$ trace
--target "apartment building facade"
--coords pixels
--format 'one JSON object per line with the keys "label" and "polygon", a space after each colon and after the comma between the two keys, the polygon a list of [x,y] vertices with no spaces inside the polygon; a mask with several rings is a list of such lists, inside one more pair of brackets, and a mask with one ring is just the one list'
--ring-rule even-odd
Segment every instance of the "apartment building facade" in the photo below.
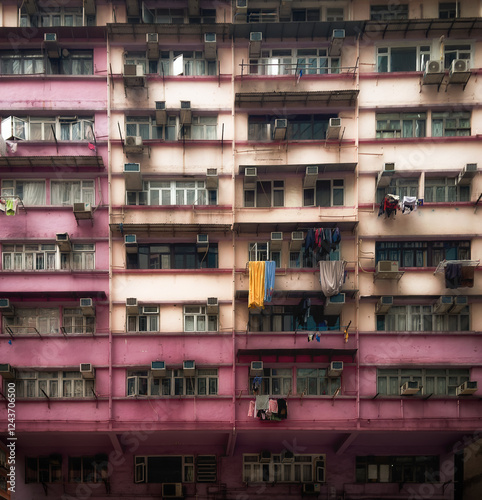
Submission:
{"label": "apartment building facade", "polygon": [[[480,2],[223,0],[42,2],[6,0],[1,7],[0,74],[1,289],[2,444],[15,443],[15,498],[186,498],[229,499],[277,497],[335,499],[475,499],[482,486],[476,454],[480,448],[482,362],[480,333],[482,323],[480,165],[482,116],[478,99],[482,61],[482,6]],[[9,486],[2,471],[0,490],[6,499]],[[15,414],[8,408],[15,390]]]}

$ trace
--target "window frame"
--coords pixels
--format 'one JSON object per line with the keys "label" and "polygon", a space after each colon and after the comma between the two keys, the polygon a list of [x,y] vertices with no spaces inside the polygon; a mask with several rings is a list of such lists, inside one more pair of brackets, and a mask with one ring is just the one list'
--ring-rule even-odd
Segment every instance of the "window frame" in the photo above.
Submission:
{"label": "window frame", "polygon": [[[404,45],[400,46],[394,45],[380,45],[376,47],[376,72],[381,73],[387,73],[413,71],[424,71],[426,62],[431,58],[431,45],[420,44],[418,45]],[[395,58],[398,52],[411,50],[415,49],[415,67],[408,69],[398,69],[398,65],[407,64],[407,60]]]}
{"label": "window frame", "polygon": [[370,21],[382,21],[403,20],[407,20],[409,15],[409,3],[403,4],[397,2],[389,2],[388,4],[370,5]]}
{"label": "window frame", "polygon": [[[269,208],[284,207],[285,189],[285,180],[257,180],[255,188],[244,187],[244,208]],[[260,204],[264,197],[267,204]],[[250,200],[247,199],[249,195]]]}
{"label": "window frame", "polygon": [[[447,203],[466,202],[470,201],[471,185],[460,185],[455,177],[427,177],[426,175],[424,186],[424,203]],[[441,192],[443,189],[443,200],[439,199]]]}
{"label": "window frame", "polygon": [[[298,395],[309,396],[333,396],[337,390],[342,391],[341,376],[331,377],[328,374],[329,367],[325,367],[323,368],[297,368],[296,375],[296,392]],[[314,392],[313,390],[313,378],[316,385]],[[310,375],[307,371],[316,372]],[[307,373],[303,377],[302,374],[303,371]]]}
{"label": "window frame", "polygon": [[[68,456],[68,482],[76,484],[91,483],[100,483],[105,481],[108,476],[108,459],[107,455],[99,457],[90,455],[91,456]],[[79,474],[80,473],[78,481],[74,475],[76,472],[76,468],[74,468],[74,460],[80,464]]]}
{"label": "window frame", "polygon": [[[25,484],[46,483],[58,483],[62,482],[62,457],[60,456],[53,458],[48,456],[44,457],[33,457],[25,456]],[[48,480],[42,476],[42,470],[48,474]],[[37,476],[33,479],[33,475]]]}
{"label": "window frame", "polygon": [[[46,198],[46,180],[31,179],[33,180],[25,179],[2,179],[1,184],[1,197],[8,197],[12,198],[16,197],[20,198],[25,206],[43,206],[47,205]],[[39,185],[42,190],[40,203],[31,203],[32,200],[26,199],[24,195],[24,190],[25,184],[29,184],[27,183]]]}
{"label": "window frame", "polygon": [[[472,116],[470,111],[447,111],[443,112],[432,112],[431,117],[431,123],[432,137],[467,137],[471,135],[471,120]],[[435,130],[435,126],[442,126],[440,131]],[[468,126],[463,122],[468,120]],[[446,133],[449,131],[454,133]]]}
{"label": "window frame", "polygon": [[[211,314],[207,313],[206,306],[198,305],[184,305],[183,310],[183,331],[191,333],[217,332],[219,327],[219,314]],[[191,329],[187,323],[192,316],[192,327]],[[204,328],[201,327],[202,322],[204,322]]]}
{"label": "window frame", "polygon": [[[324,208],[335,207],[341,207],[345,206],[345,183],[344,178],[334,179],[317,179],[315,188],[303,188],[303,207],[320,207]],[[329,204],[321,204],[322,200],[321,199],[318,205],[317,195],[318,191],[322,192],[322,183],[330,182],[329,193],[330,200]],[[309,194],[312,190],[313,194],[313,204],[307,203]],[[335,197],[341,194],[342,198],[342,203],[334,203]],[[325,188],[325,196],[327,190]]]}
{"label": "window frame", "polygon": [[[131,333],[145,333],[160,332],[160,309],[159,305],[153,304],[145,304],[138,307],[138,314],[126,314],[126,332]],[[152,311],[146,310],[152,307]]]}
{"label": "window frame", "polygon": [[248,244],[248,261],[274,261],[276,266],[277,267],[281,267],[281,250],[274,251],[270,249],[270,242],[252,242]]}

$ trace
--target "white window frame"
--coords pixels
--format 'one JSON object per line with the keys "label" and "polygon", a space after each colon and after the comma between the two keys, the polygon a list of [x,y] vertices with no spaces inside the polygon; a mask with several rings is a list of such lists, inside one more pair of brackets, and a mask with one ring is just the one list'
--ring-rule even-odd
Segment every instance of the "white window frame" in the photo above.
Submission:
{"label": "white window frame", "polygon": [[[39,206],[46,205],[46,184],[45,180],[28,180],[2,179],[1,197],[14,198],[18,196],[22,201],[24,205],[29,206]],[[40,201],[40,203],[31,203],[32,200],[25,196],[25,188],[27,184],[32,184],[39,185],[42,189],[41,200],[34,200],[36,201]]]}
{"label": "white window frame", "polygon": [[127,397],[145,396],[149,395],[149,372],[146,370],[131,370],[127,372],[126,383],[126,393]]}
{"label": "white window frame", "polygon": [[269,242],[253,242],[249,243],[248,250],[248,261],[266,261],[268,260],[275,261],[277,267],[281,267],[281,251],[274,251],[270,250],[270,246]]}
{"label": "white window frame", "polygon": [[35,334],[48,335],[60,333],[60,316],[58,307],[44,308],[39,308],[29,307],[21,308],[17,307],[15,310],[15,315],[11,317],[3,317],[3,321],[4,329],[8,329],[12,330],[13,334]]}
{"label": "white window frame", "polygon": [[84,315],[81,308],[64,308],[62,312],[62,331],[66,334],[95,334],[95,316],[88,316]]}
{"label": "white window frame", "polygon": [[[158,332],[160,331],[160,321],[159,306],[154,304],[150,305],[145,305],[139,306],[138,314],[128,314],[126,320],[126,331],[135,333]],[[145,322],[145,328],[141,323]]]}
{"label": "white window frame", "polygon": [[385,71],[381,71],[381,59],[386,59],[387,74],[391,72],[392,56],[392,49],[403,49],[416,48],[416,66],[415,71],[424,71],[426,62],[431,59],[431,49],[430,45],[422,44],[418,45],[395,45],[397,46],[385,45],[376,47],[376,71],[380,73],[385,73]]}
{"label": "white window frame", "polygon": [[[41,390],[41,387],[49,398],[64,399],[62,398],[75,399],[81,399],[94,397],[92,392],[95,388],[95,379],[84,379],[80,373],[75,370],[48,371],[50,372],[42,371],[17,371],[16,388],[16,396],[18,399],[37,398],[44,398],[45,396]],[[82,386],[82,395],[78,396],[72,395],[64,396],[64,382],[73,380],[81,382]],[[71,377],[66,374],[75,374],[79,376]]]}
{"label": "white window frame", "polygon": [[[297,386],[296,390],[298,395],[315,396],[333,396],[337,390],[341,390],[341,376],[333,377],[328,376],[328,367],[324,368],[297,368],[296,376]],[[316,389],[314,392],[310,392],[310,380],[314,379],[316,385]],[[300,387],[303,383],[304,388]],[[312,373],[308,373],[309,370]]]}
{"label": "white window frame", "polygon": [[[426,175],[424,186],[424,202],[431,203],[429,202],[436,203],[470,201],[470,185],[464,186],[458,185],[456,177],[427,177]],[[442,200],[437,199],[438,190],[443,189],[444,193],[444,199]],[[430,188],[431,192],[431,196],[427,196],[427,193]]]}
{"label": "white window frame", "polygon": [[[284,207],[285,184],[285,180],[257,180],[255,188],[244,188],[244,207],[249,208],[263,208],[280,207]],[[270,203],[268,207],[263,206],[259,207],[260,200],[258,200],[258,186],[262,189],[264,183],[270,183]],[[282,196],[283,199],[281,204],[275,203],[275,193]],[[248,196],[252,197],[252,201],[247,199],[247,195]]]}
{"label": "white window frame", "polygon": [[[330,205],[326,206],[317,205],[316,194],[317,191],[316,184],[314,188],[303,188],[303,207],[313,207],[320,206],[321,208],[336,207],[341,207],[345,205],[345,181],[342,177],[341,179],[318,179],[318,181],[330,181]],[[305,191],[313,191],[313,204],[305,203]],[[341,204],[334,204],[335,194],[336,190],[337,191],[341,192],[343,199]],[[340,183],[336,185],[335,183]]]}
{"label": "white window frame", "polygon": [[[71,206],[75,203],[83,202],[84,203],[88,203],[93,207],[95,204],[95,180],[65,180],[61,181],[51,180],[51,184],[50,188],[51,194],[51,205]],[[63,187],[62,191],[66,191],[63,194],[68,196],[68,199],[59,203],[53,203],[53,193],[56,185]],[[54,201],[60,201],[59,199]]]}
{"label": "white window frame", "polygon": [[197,140],[217,140],[217,121],[218,117],[216,116],[193,115],[191,124],[184,127],[184,135],[186,139]]}
{"label": "white window frame", "polygon": [[2,262],[4,270],[29,271],[38,271],[42,270],[47,271],[58,269],[57,260],[57,246],[54,244],[39,244],[35,243],[21,244],[12,244],[8,243],[2,245]]}
{"label": "white window frame", "polygon": [[[461,43],[452,43],[444,45],[444,67],[449,70],[451,63],[450,61],[454,60],[459,59],[467,60],[469,67],[471,67],[473,58],[474,50],[473,44],[471,42],[465,43],[459,42]],[[446,57],[450,54],[454,54],[454,57],[448,58]]]}
{"label": "white window frame", "polygon": [[[44,11],[40,9],[38,13],[34,14],[39,19],[38,26],[40,28],[71,27],[86,26],[87,17],[82,6],[75,7],[59,6],[57,3],[52,6],[48,5]],[[34,25],[31,22],[31,16],[26,13],[25,8],[19,9],[19,27],[30,27]],[[72,23],[67,25],[66,21],[71,15],[72,19]]]}
{"label": "white window frame", "polygon": [[[453,111],[438,112],[432,111],[431,118],[432,125],[431,130],[432,137],[457,137],[462,136],[466,137],[471,135],[472,112],[468,111]],[[441,127],[440,133],[436,132],[435,128],[437,122],[440,122],[442,129]],[[463,123],[468,121],[468,125]],[[446,133],[452,131],[455,133]]]}
{"label": "white window frame", "polygon": [[[393,138],[412,138],[427,137],[427,132],[428,118],[426,112],[409,112],[397,113],[377,113],[376,118],[376,139]],[[411,123],[412,129],[412,135],[405,134],[405,130],[404,125],[406,122]],[[423,136],[420,131],[420,125],[424,121],[425,133]]]}
{"label": "white window frame", "polygon": [[[166,375],[161,378],[151,378],[149,383],[150,395],[165,397],[194,396],[204,397],[217,396],[219,388],[219,381],[218,370],[215,368],[204,368],[202,369],[196,369],[195,374],[191,376],[184,375],[183,370],[174,369],[167,371]],[[200,386],[201,380],[204,385],[205,391],[201,390]]]}
{"label": "white window frame", "polygon": [[[294,381],[292,368],[264,368],[264,372],[262,376],[262,379],[258,394],[261,395],[266,395],[279,397],[288,396],[289,393],[293,391],[293,383]],[[249,387],[253,387],[254,377],[250,376],[249,381]]]}
{"label": "white window frame", "polygon": [[218,314],[208,314],[206,311],[206,306],[190,305],[185,305],[183,311],[184,332],[214,332],[218,331]]}
{"label": "white window frame", "polygon": [[73,243],[71,252],[60,252],[60,268],[68,270],[95,270],[95,243],[90,244],[88,243],[83,244]]}

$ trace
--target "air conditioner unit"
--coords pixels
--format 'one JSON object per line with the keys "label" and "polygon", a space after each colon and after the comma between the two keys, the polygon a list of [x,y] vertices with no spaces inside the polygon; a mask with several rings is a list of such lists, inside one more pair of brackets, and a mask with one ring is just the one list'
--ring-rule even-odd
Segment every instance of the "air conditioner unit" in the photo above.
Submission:
{"label": "air conditioner unit", "polygon": [[79,304],[82,311],[82,314],[86,316],[93,316],[95,313],[95,309],[92,298],[81,298]]}
{"label": "air conditioner unit", "polygon": [[321,490],[320,485],[319,483],[304,483],[302,487],[302,490],[303,494],[308,495],[317,495],[319,494]]}
{"label": "air conditioner unit", "polygon": [[276,140],[283,140],[286,138],[287,128],[287,119],[275,119],[273,134],[273,138]]}
{"label": "air conditioner unit", "polygon": [[400,394],[403,395],[413,395],[419,392],[420,389],[418,381],[406,381],[400,388]]}
{"label": "air conditioner unit", "polygon": [[260,453],[259,460],[260,463],[270,463],[271,461],[272,455],[270,451],[265,450]]}
{"label": "air conditioner unit", "polygon": [[339,118],[330,118],[329,120],[329,124],[326,133],[326,139],[329,140],[335,140],[339,139],[341,130],[341,119]]}
{"label": "air conditioner unit", "polygon": [[217,50],[216,33],[204,33],[204,53],[205,59],[210,60],[215,60],[217,55]]}
{"label": "air conditioner unit", "polygon": [[324,308],[325,314],[330,315],[337,315],[341,314],[343,306],[345,303],[345,293],[339,293],[336,295],[330,296],[326,298],[326,302]]}
{"label": "air conditioner unit", "polygon": [[375,313],[378,314],[383,314],[387,313],[393,304],[393,296],[382,296],[378,301],[375,308]]}
{"label": "air conditioner unit", "polygon": [[263,36],[262,37],[262,32],[252,32],[250,33],[249,44],[249,57],[252,58],[259,58],[261,55],[261,47]]}
{"label": "air conditioner unit", "polygon": [[167,124],[167,114],[166,105],[165,101],[156,101],[155,104],[156,107],[155,111],[155,115],[156,125],[163,125]]}
{"label": "air conditioner unit", "polygon": [[252,376],[261,376],[264,374],[263,361],[252,361],[250,365],[249,375]]}
{"label": "air conditioner unit", "polygon": [[147,58],[151,60],[155,60],[159,58],[160,52],[160,50],[158,40],[158,33],[146,33],[147,53]]}
{"label": "air conditioner unit", "polygon": [[136,315],[138,314],[139,310],[139,308],[137,298],[126,298],[126,310],[127,314]]}
{"label": "air conditioner unit", "polygon": [[206,310],[207,314],[217,314],[219,310],[218,298],[216,297],[208,297],[207,300],[207,305]]}
{"label": "air conditioner unit", "polygon": [[192,119],[191,102],[189,101],[181,101],[180,116],[180,123],[183,125],[187,125],[192,123]]}
{"label": "air conditioner unit", "polygon": [[207,168],[206,177],[206,188],[209,189],[217,189],[218,185],[218,177],[217,168]]}
{"label": "air conditioner unit", "polygon": [[456,394],[457,396],[462,395],[469,395],[474,394],[477,390],[477,381],[466,381],[458,387],[456,389]]}
{"label": "air conditioner unit", "polygon": [[336,29],[333,30],[329,48],[328,52],[330,56],[340,56],[342,49],[345,37],[345,29]]}
{"label": "air conditioner unit", "polygon": [[56,236],[56,242],[61,252],[67,252],[71,250],[71,243],[70,238],[68,233],[57,233]]}
{"label": "air conditioner unit", "polygon": [[182,483],[162,483],[162,498],[182,498],[183,493],[182,490]]}
{"label": "air conditioner unit", "polygon": [[207,234],[198,234],[197,236],[196,243],[197,251],[205,253],[208,250],[209,246],[209,235]]}
{"label": "air conditioner unit", "polygon": [[300,251],[304,242],[304,235],[303,231],[295,231],[291,233],[290,247],[290,251]]}
{"label": "air conditioner unit", "polygon": [[144,69],[142,65],[128,64],[124,64],[124,74],[123,72],[124,80],[124,87],[143,87],[145,84],[145,80]]}
{"label": "air conditioner unit", "polygon": [[395,172],[395,164],[393,163],[385,163],[384,166],[383,170],[378,174],[377,183],[377,188],[384,188],[389,186],[393,175]]}
{"label": "air conditioner unit", "polygon": [[281,462],[284,463],[293,463],[294,461],[294,454],[290,450],[284,449],[281,453]]}
{"label": "air conditioner unit", "polygon": [[11,305],[10,300],[7,298],[1,298],[0,301],[0,311],[4,317],[11,317],[15,314],[13,305]]}
{"label": "air conditioner unit", "polygon": [[281,250],[283,239],[283,233],[281,232],[271,232],[271,239],[270,237],[271,244],[270,249],[276,251]]}
{"label": "air conditioner unit", "polygon": [[57,43],[57,34],[55,33],[44,33],[44,42],[49,43]]}
{"label": "air conditioner unit", "polygon": [[14,379],[16,378],[16,374],[15,369],[9,364],[7,364],[3,363],[5,364],[0,364],[0,374],[3,378],[4,379]]}
{"label": "air conditioner unit", "polygon": [[467,73],[469,70],[469,61],[465,59],[456,59],[458,60],[453,60],[451,66],[449,70],[449,78],[451,78],[453,74],[458,73]]}
{"label": "air conditioner unit", "polygon": [[475,163],[471,163],[465,165],[459,175],[457,181],[458,185],[467,186],[465,185],[470,185],[470,184],[472,180],[475,176],[477,172],[477,164]]}
{"label": "air conditioner unit", "polygon": [[257,167],[247,167],[245,168],[244,177],[244,188],[246,188],[251,189],[256,188],[257,182]]}
{"label": "air conditioner unit", "polygon": [[451,314],[457,314],[461,312],[468,304],[468,297],[466,296],[455,296],[454,298],[453,305],[449,310],[450,315]]}
{"label": "air conditioner unit", "polygon": [[236,0],[236,9],[247,9],[248,4],[248,0]]}
{"label": "air conditioner unit", "polygon": [[136,234],[126,234],[124,237],[124,242],[127,254],[128,253],[137,253],[138,247]]}
{"label": "air conditioner unit", "polygon": [[395,261],[379,261],[377,264],[375,274],[375,278],[380,279],[395,279],[399,277],[401,273],[399,271],[399,263]]}
{"label": "air conditioner unit", "polygon": [[444,72],[443,62],[440,60],[430,60],[426,62],[424,71],[426,75],[435,74],[439,74]]}
{"label": "air conditioner unit", "polygon": [[152,375],[154,378],[163,377],[165,376],[167,372],[166,365],[164,361],[152,361],[151,364],[151,371]]}
{"label": "air conditioner unit", "polygon": [[127,136],[125,140],[124,148],[124,152],[127,153],[137,154],[142,153],[144,148],[143,145],[143,141],[142,136]]}
{"label": "air conditioner unit", "polygon": [[92,208],[90,204],[89,203],[85,203],[79,202],[81,203],[74,203],[73,206],[73,211],[74,215],[77,220],[86,219],[92,219]]}
{"label": "air conditioner unit", "polygon": [[338,377],[342,374],[343,370],[343,362],[341,361],[332,361],[328,370],[328,376],[331,377]]}
{"label": "air conditioner unit", "polygon": [[80,371],[82,378],[87,379],[94,379],[95,377],[95,373],[94,368],[91,363],[81,363],[80,366]]}
{"label": "air conditioner unit", "polygon": [[183,371],[185,375],[194,374],[195,372],[195,361],[193,360],[184,360],[183,363]]}
{"label": "air conditioner unit", "polygon": [[140,163],[125,163],[124,166],[123,171],[125,182],[125,186],[127,191],[138,191],[142,190],[143,185],[141,172],[140,167]]}
{"label": "air conditioner unit", "polygon": [[437,314],[445,313],[447,312],[452,308],[453,304],[453,296],[440,296],[437,301],[435,305],[433,307],[433,312]]}
{"label": "air conditioner unit", "polygon": [[319,171],[318,166],[307,166],[305,172],[304,183],[304,187],[307,188],[313,188],[316,186],[316,182],[318,178],[318,175]]}
{"label": "air conditioner unit", "polygon": [[158,33],[146,33],[146,43],[155,43],[157,44],[159,40],[158,39]]}

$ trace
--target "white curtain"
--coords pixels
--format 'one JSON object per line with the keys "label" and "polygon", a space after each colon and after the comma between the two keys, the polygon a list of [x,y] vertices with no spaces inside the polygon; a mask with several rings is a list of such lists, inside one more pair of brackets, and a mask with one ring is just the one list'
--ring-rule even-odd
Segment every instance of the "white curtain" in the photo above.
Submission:
{"label": "white curtain", "polygon": [[28,182],[23,181],[23,203],[26,205],[45,205],[45,184],[42,182]]}
{"label": "white curtain", "polygon": [[344,261],[320,261],[320,280],[322,291],[326,297],[333,296],[338,294],[344,282],[344,274],[346,262]]}

